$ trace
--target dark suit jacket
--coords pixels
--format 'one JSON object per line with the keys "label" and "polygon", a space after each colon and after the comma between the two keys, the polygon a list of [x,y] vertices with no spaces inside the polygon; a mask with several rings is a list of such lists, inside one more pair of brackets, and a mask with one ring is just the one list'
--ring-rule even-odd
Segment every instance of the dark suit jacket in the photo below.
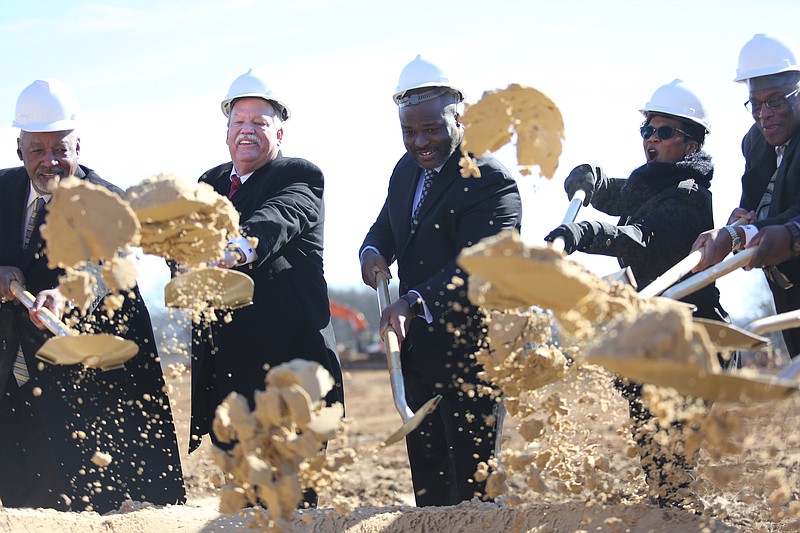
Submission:
{"label": "dark suit jacket", "polygon": [[[785,150],[782,162],[778,172],[767,218],[755,223],[759,228],[788,222],[800,214],[800,131],[796,131]],[[740,207],[750,210],[756,209],[777,166],[777,156],[774,148],[766,140],[755,124],[743,139],[742,148],[746,163],[745,172],[742,177],[742,193]],[[778,314],[800,308],[800,259],[794,258],[778,265],[778,269],[788,277],[795,285],[789,289],[784,289],[768,280]],[[784,330],[783,336],[792,357],[800,353],[800,327],[790,330]]]}
{"label": "dark suit jacket", "polygon": [[[461,178],[458,163],[461,153],[458,148],[445,164],[433,183],[419,214],[419,227],[413,236],[410,231],[412,205],[421,169],[409,154],[405,154],[396,165],[390,180],[387,197],[378,217],[366,236],[361,249],[368,245],[377,248],[389,264],[397,260],[401,295],[413,289],[422,296],[433,316],[433,322],[430,326],[418,318],[414,319],[402,348],[403,370],[406,375],[415,375],[431,385],[457,386],[455,379],[462,377],[474,382],[476,369],[470,357],[482,336],[481,316],[467,298],[467,284],[453,284],[454,277],[468,281],[468,274],[457,265],[456,259],[461,250],[505,229],[521,227],[521,201],[516,183],[510,174],[494,157],[488,156],[478,159],[481,178]],[[460,336],[454,336],[450,327],[460,328]]]}
{"label": "dark suit jacket", "polygon": [[[331,321],[327,287],[323,272],[324,179],[320,168],[303,159],[283,157],[280,153],[277,158],[251,175],[230,199],[240,214],[242,234],[258,238],[258,261],[236,268],[253,278],[255,285],[252,305],[233,311],[230,323],[219,320],[209,327],[194,327],[192,374],[192,450],[199,445],[199,437],[209,432],[216,407],[232,391],[239,392],[253,402],[255,391],[265,389],[266,364],[272,367],[296,358],[317,361],[331,373],[337,384],[326,400],[343,402],[341,373]],[[229,192],[232,163],[228,162],[206,172],[200,179],[224,196]]]}
{"label": "dark suit jacket", "polygon": [[[42,392],[35,400],[57,457],[63,465],[63,476],[75,510],[85,508],[80,496],[88,495],[93,509],[103,512],[115,509],[127,498],[161,504],[182,503],[185,499],[181,469],[171,410],[164,389],[164,383],[149,315],[138,289],[134,287],[133,298],[127,298],[123,307],[110,319],[100,307],[80,322],[90,332],[115,334],[133,340],[139,347],[139,353],[121,369],[107,372],[70,365],[66,366],[45,364],[35,358],[36,351],[52,334],[37,329],[30,320],[26,309],[16,301],[0,304],[0,409],[7,408],[7,393],[13,393],[11,366],[21,344],[31,376],[31,385],[40,388]],[[25,277],[26,288],[34,294],[45,289],[56,287],[61,270],[48,268],[43,242],[37,225],[24,254],[22,250],[22,229],[29,183],[25,168],[0,169],[0,265],[19,267]],[[75,176],[120,193],[120,189],[101,179],[91,169],[81,166]],[[109,452],[115,459],[102,473],[90,460],[96,450]],[[90,484],[98,480],[105,489],[95,495]],[[73,433],[78,430],[86,432],[86,439],[76,439]],[[15,428],[0,428],[12,432]]]}

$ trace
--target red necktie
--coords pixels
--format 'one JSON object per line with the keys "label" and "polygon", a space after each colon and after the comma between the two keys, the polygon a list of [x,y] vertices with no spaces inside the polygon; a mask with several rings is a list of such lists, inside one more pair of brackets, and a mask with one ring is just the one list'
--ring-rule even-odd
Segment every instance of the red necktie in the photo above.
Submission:
{"label": "red necktie", "polygon": [[227,197],[230,199],[238,188],[243,184],[238,176],[239,175],[233,174],[231,177],[231,186]]}

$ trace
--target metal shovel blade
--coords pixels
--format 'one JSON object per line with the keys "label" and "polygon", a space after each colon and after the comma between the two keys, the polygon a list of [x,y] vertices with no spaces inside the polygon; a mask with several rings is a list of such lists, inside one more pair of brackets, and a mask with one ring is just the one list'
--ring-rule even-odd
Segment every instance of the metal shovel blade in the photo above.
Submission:
{"label": "metal shovel blade", "polygon": [[[36,354],[37,358],[52,364],[63,364],[67,365],[80,364],[105,370],[110,370],[121,368],[126,361],[130,359],[138,353],[138,346],[132,341],[123,339],[109,334],[79,335],[68,327],[46,307],[41,307],[37,312],[38,316],[55,336],[47,340]],[[12,281],[9,287],[17,299],[29,310],[33,309],[35,297],[16,281]]]}
{"label": "metal shovel blade", "polygon": [[425,403],[417,412],[396,431],[383,441],[383,446],[389,446],[400,441],[417,428],[426,416],[435,410],[442,398],[442,395],[437,395]]}
{"label": "metal shovel blade", "polygon": [[216,309],[236,309],[252,304],[254,285],[252,278],[238,271],[218,268],[206,268],[175,276],[165,287],[165,305],[172,308],[193,309],[203,308],[207,306]]}
{"label": "metal shovel blade", "polygon": [[104,371],[122,368],[125,362],[134,357],[138,352],[138,346],[132,341],[108,334],[96,334],[94,335],[66,336],[53,337],[44,343],[35,356],[40,359],[52,364],[68,365],[81,364],[88,367],[100,369]]}
{"label": "metal shovel blade", "polygon": [[715,372],[686,363],[600,356],[593,356],[587,359],[591,364],[598,364],[619,375],[640,383],[648,383],[663,387],[670,387],[685,395],[712,401],[743,402],[760,402],[783,399],[800,390],[795,382],[770,376],[746,374],[742,372]]}
{"label": "metal shovel blade", "polygon": [[769,339],[728,323],[707,319],[697,318],[693,318],[693,322],[703,327],[708,334],[710,339],[714,345],[722,348],[753,351],[766,347],[769,343]]}

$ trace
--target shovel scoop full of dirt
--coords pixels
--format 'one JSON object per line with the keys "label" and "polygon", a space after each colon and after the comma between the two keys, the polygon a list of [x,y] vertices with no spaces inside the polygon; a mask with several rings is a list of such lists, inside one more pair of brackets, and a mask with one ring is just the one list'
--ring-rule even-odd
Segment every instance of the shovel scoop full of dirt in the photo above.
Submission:
{"label": "shovel scoop full of dirt", "polygon": [[205,183],[191,183],[169,174],[157,174],[126,190],[125,196],[141,223],[141,245],[144,252],[171,259],[190,267],[200,266],[220,259],[230,237],[238,232],[239,214],[228,199],[218,193]]}

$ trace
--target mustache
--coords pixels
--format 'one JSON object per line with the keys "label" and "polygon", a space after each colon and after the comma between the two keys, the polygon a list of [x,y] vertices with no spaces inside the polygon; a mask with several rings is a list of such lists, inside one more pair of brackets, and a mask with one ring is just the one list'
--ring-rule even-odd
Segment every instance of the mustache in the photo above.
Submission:
{"label": "mustache", "polygon": [[56,174],[61,178],[65,177],[66,172],[63,168],[59,166],[60,167],[46,168],[38,168],[35,173],[38,178],[43,174]]}
{"label": "mustache", "polygon": [[242,141],[247,141],[252,142],[256,144],[260,144],[260,142],[257,136],[255,135],[242,133],[236,136],[235,142],[238,144]]}

